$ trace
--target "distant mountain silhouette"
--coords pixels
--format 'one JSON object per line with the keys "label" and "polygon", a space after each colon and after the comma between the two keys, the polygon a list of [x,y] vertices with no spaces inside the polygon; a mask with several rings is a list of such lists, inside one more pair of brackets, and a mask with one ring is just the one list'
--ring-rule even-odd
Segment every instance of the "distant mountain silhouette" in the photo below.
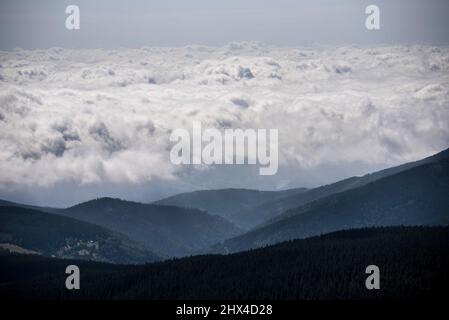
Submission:
{"label": "distant mountain silhouette", "polygon": [[4,200],[0,199],[0,207],[4,206],[13,207],[18,207],[28,209],[36,210],[49,213],[59,213],[62,209],[50,207],[44,207],[31,205],[25,204],[9,201]]}
{"label": "distant mountain silhouette", "polygon": [[211,215],[201,210],[169,206],[139,203],[109,198],[94,199],[60,211],[61,214],[106,227],[106,228],[123,233],[133,240],[143,243],[146,247],[160,255],[167,257],[190,255],[215,243],[239,234],[241,231],[231,223],[221,217]]}
{"label": "distant mountain silhouette", "polygon": [[124,235],[109,230],[99,226],[58,215],[25,208],[0,206],[0,247],[31,251],[43,255],[64,258],[80,259],[129,264],[142,263],[154,261],[160,258]]}
{"label": "distant mountain silhouette", "polygon": [[302,188],[279,191],[262,191],[242,189],[233,189],[203,190],[181,194],[157,201],[158,204],[166,204],[201,209],[206,210],[211,213],[219,215],[233,222],[240,227],[247,230],[252,229],[261,225],[276,217],[285,211],[298,207],[333,194],[357,188],[385,177],[428,163],[432,163],[440,160],[449,158],[449,149],[446,150],[421,160],[386,169],[359,177],[352,177],[330,184],[311,189]]}
{"label": "distant mountain silhouette", "polygon": [[390,170],[386,172],[376,174],[371,183],[353,181],[363,185],[356,188],[350,188],[346,191],[333,194],[315,201],[310,202],[300,207],[287,211],[259,228],[234,238],[214,247],[217,252],[234,252],[267,245],[287,240],[302,238],[344,229],[379,226],[412,225],[449,225],[449,159],[445,157],[437,157],[430,161],[424,161],[419,165],[406,165],[405,170]]}
{"label": "distant mountain silhouette", "polygon": [[242,226],[249,228],[253,228],[261,225],[281,214],[285,211],[298,207],[333,194],[357,188],[380,179],[424,164],[431,163],[444,159],[449,159],[449,149],[446,150],[421,160],[386,169],[359,177],[352,177],[330,184],[307,190],[303,192],[283,197],[238,211],[233,214],[230,219],[232,220],[234,216],[238,216]]}
{"label": "distant mountain silhouette", "polygon": [[[224,256],[211,255],[190,257],[141,266],[119,266],[80,261],[70,261],[82,270],[82,290],[66,290],[63,285],[66,276],[63,271],[69,262],[30,255],[13,255],[0,252],[0,296],[1,300],[22,299],[32,300],[37,299],[178,299],[183,300],[202,299],[273,300],[294,299],[357,299],[442,300],[446,295],[449,279],[447,275],[449,268],[449,227],[392,227],[343,231],[309,239],[292,241],[261,249]],[[366,267],[374,263],[380,270],[380,290],[366,290]]]}
{"label": "distant mountain silhouette", "polygon": [[221,216],[241,227],[246,228],[250,227],[253,223],[247,221],[247,217],[238,213],[284,197],[300,194],[306,191],[306,188],[302,188],[277,191],[264,191],[245,189],[230,189],[202,190],[179,194],[154,202],[155,204],[172,205],[190,208],[195,208],[208,211],[209,213]]}

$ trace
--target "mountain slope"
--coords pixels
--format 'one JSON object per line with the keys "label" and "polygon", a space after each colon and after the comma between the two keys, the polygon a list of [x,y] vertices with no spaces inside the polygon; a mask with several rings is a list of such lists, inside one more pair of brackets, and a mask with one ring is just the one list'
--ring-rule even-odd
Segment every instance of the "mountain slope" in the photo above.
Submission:
{"label": "mountain slope", "polygon": [[35,210],[43,212],[52,213],[59,213],[59,212],[64,209],[49,207],[43,207],[18,203],[0,199],[0,207],[18,207],[22,208]]}
{"label": "mountain slope", "polygon": [[[0,254],[0,298],[6,299],[166,299],[192,300],[197,299],[239,299],[244,300],[281,299],[398,299],[402,300],[435,299],[444,299],[449,283],[448,269],[449,265],[449,227],[393,227],[344,231],[307,239],[287,242],[270,247],[236,254],[221,256],[198,256],[142,266],[118,266],[72,261],[82,269],[82,290],[67,290],[61,285],[65,280],[64,270],[67,263],[57,259],[45,259],[39,256],[9,255]],[[380,268],[381,290],[366,290],[366,267],[373,264]]]}
{"label": "mountain slope", "polygon": [[71,258],[118,263],[141,263],[154,261],[160,259],[140,245],[130,240],[125,236],[96,225],[57,215],[24,208],[2,206],[0,210],[0,242],[3,248],[19,248],[49,256],[64,258]]}
{"label": "mountain slope", "polygon": [[133,240],[141,242],[153,251],[162,256],[180,256],[192,254],[197,251],[206,248],[215,243],[238,234],[241,231],[232,224],[221,217],[210,215],[203,211],[172,206],[145,204],[108,198],[101,198],[76,205],[61,211],[62,214],[81,220],[93,223],[124,234]]}
{"label": "mountain slope", "polygon": [[[449,148],[434,155],[421,160],[386,169],[359,177],[353,177],[339,181],[338,182],[307,190],[303,192],[284,197],[235,212],[234,215],[239,217],[241,225],[248,228],[253,228],[259,225],[263,224],[281,214],[281,213],[290,209],[296,208],[331,195],[337,193],[357,188],[378,180],[404,171],[422,165],[437,162],[444,159],[449,159]],[[230,220],[235,219],[231,215]]]}
{"label": "mountain slope", "polygon": [[207,190],[202,190],[179,194],[154,202],[155,204],[172,205],[189,208],[195,208],[207,211],[212,214],[218,215],[225,218],[241,227],[247,227],[252,224],[246,221],[247,219],[236,213],[280,198],[292,195],[296,195],[306,191],[308,189],[302,188],[293,189],[278,191],[264,191],[245,189],[229,189]]}
{"label": "mountain slope", "polygon": [[425,164],[378,180],[361,187],[332,195],[292,210],[288,211],[264,226],[215,246],[214,250],[221,252],[234,252],[271,244],[291,239],[303,238],[315,235],[344,229],[377,226],[414,225],[449,225],[449,159],[444,159],[429,164]]}

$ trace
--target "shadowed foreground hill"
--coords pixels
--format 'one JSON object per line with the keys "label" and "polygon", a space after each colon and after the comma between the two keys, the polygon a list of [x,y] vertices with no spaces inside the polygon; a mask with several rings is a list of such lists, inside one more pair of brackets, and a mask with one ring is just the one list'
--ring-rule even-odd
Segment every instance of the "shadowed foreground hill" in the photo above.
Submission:
{"label": "shadowed foreground hill", "polygon": [[[30,255],[0,255],[0,298],[5,299],[442,299],[449,282],[449,227],[393,227],[342,231],[323,236],[288,242],[261,249],[224,256],[198,256],[141,266],[111,266],[74,261],[81,269],[81,290],[69,291],[64,288],[66,261]],[[373,264],[380,268],[380,290],[367,290],[365,286],[365,268]]]}
{"label": "shadowed foreground hill", "polygon": [[19,207],[0,207],[0,247],[7,248],[17,251],[29,251],[48,256],[63,258],[82,259],[118,263],[143,263],[161,259],[141,245],[132,241],[124,235],[114,232],[99,226],[58,215]]}

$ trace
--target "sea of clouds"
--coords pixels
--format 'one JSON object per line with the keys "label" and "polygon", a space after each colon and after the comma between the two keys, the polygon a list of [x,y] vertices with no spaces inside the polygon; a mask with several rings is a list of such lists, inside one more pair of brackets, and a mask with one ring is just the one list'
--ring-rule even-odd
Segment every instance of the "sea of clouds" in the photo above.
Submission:
{"label": "sea of clouds", "polygon": [[[175,166],[169,161],[170,133],[175,128],[191,128],[193,120],[200,121],[204,127],[227,128],[279,128],[279,164],[281,171],[276,187],[301,186],[303,182],[295,180],[294,172],[305,172],[328,166],[346,167],[344,174],[350,174],[352,164],[358,164],[365,168],[381,168],[425,157],[449,146],[449,47],[419,46],[332,47],[280,48],[253,42],[229,44],[223,47],[190,46],[179,48],[146,47],[139,49],[100,50],[96,49],[76,50],[53,48],[46,50],[0,52],[0,191],[32,187],[46,188],[65,182],[80,186],[100,183],[125,184],[141,184],[156,180],[176,184],[197,172],[205,178],[204,171],[215,169],[203,166],[191,167]],[[226,170],[226,180],[215,175],[214,187],[224,187],[230,181],[239,179],[240,170]],[[260,177],[254,177],[254,181],[244,181],[243,186],[256,187]],[[322,174],[316,183],[327,182]],[[314,184],[313,179],[304,184]]]}

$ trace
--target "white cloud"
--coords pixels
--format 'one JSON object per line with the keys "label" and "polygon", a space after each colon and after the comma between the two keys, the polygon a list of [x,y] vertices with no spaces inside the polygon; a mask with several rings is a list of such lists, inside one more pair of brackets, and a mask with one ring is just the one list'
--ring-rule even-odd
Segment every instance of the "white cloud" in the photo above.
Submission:
{"label": "white cloud", "polygon": [[[169,160],[169,132],[176,128],[190,128],[193,120],[202,122],[203,126],[245,128],[279,128],[280,166],[288,171],[309,170],[330,164],[347,165],[362,163],[376,167],[398,164],[428,155],[449,145],[449,47],[412,46],[279,48],[256,43],[233,43],[225,47],[214,48],[195,46],[180,48],[155,48],[104,50],[69,50],[57,48],[45,50],[0,52],[0,188],[4,189],[16,186],[50,186],[64,181],[82,185],[95,183],[140,184],[156,178],[160,181],[176,179],[182,167],[173,166]],[[288,185],[283,176],[282,185]]]}

